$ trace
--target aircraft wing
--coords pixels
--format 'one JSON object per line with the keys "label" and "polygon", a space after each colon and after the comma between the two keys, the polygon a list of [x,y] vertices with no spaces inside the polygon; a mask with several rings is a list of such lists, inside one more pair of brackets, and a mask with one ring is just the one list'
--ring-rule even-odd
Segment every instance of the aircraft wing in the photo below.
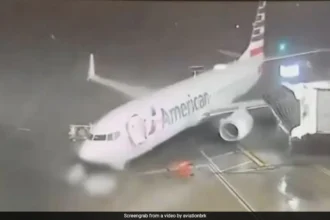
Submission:
{"label": "aircraft wing", "polygon": [[227,107],[220,108],[204,114],[202,120],[205,120],[211,117],[220,116],[229,113],[231,113],[240,108],[244,108],[248,110],[252,110],[257,109],[264,108],[268,107],[268,104],[263,100],[252,100],[248,101],[236,102],[226,106]]}
{"label": "aircraft wing", "polygon": [[[319,48],[321,49],[317,49],[309,51],[308,51],[292,54],[285,55],[281,56],[267,57],[265,58],[264,62],[274,61],[275,60],[279,60],[287,58],[294,57],[298,56],[311,54],[325,52],[330,52],[330,49],[328,48]],[[237,52],[222,49],[218,49],[217,51],[225,55],[236,59],[240,57],[242,55]]]}
{"label": "aircraft wing", "polygon": [[330,49],[328,48],[320,48],[322,49],[317,49],[305,52],[303,52],[292,54],[285,55],[281,56],[271,57],[267,57],[264,61],[264,62],[268,62],[276,60],[279,60],[287,58],[294,57],[298,56],[311,54],[325,52],[330,52]]}
{"label": "aircraft wing", "polygon": [[126,83],[115,80],[104,78],[98,75],[96,75],[95,71],[95,67],[94,58],[93,54],[90,54],[90,59],[89,63],[88,76],[87,80],[92,82],[97,83],[112,89],[121,93],[131,99],[135,99],[144,96],[153,92],[153,90],[142,86],[136,86],[130,85]]}
{"label": "aircraft wing", "polygon": [[[153,92],[154,92],[153,89],[147,88],[143,86],[135,86],[115,80],[109,79],[104,78],[98,75],[96,75],[95,70],[94,58],[93,54],[90,54],[90,58],[88,74],[88,80],[105,86],[115,90],[125,95],[129,98],[131,99],[135,99],[144,96]],[[330,49],[326,48],[322,49],[318,49],[310,51],[287,55],[274,57],[268,57],[263,61],[266,62],[283,59],[291,57],[323,52],[330,52]],[[218,51],[229,56],[236,57],[239,55],[235,53],[236,52],[221,50]],[[225,108],[223,114],[230,112],[230,108]]]}

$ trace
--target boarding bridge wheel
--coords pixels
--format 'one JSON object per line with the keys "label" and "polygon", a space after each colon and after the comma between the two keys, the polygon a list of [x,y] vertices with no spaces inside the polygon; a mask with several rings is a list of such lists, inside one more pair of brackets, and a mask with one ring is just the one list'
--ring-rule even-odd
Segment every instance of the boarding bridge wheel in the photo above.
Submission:
{"label": "boarding bridge wheel", "polygon": [[88,138],[90,134],[91,125],[70,125],[69,138],[70,140],[74,142],[78,141],[82,141],[88,139]]}

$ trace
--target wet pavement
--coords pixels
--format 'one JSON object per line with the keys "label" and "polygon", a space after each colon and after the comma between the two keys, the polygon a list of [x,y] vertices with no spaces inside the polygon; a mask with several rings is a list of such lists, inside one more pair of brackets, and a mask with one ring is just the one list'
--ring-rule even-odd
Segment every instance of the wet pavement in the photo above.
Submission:
{"label": "wet pavement", "polygon": [[[208,133],[203,133],[199,136],[195,135],[200,131],[204,131],[211,126],[206,124],[183,133],[177,140],[172,140],[164,146],[133,162],[128,170],[117,179],[122,178],[118,186],[107,198],[107,202],[96,210],[147,211],[192,211],[196,210],[203,211],[324,211],[328,210],[329,191],[330,171],[327,171],[326,165],[316,165],[318,161],[322,164],[328,158],[309,157],[298,155],[289,156],[285,148],[265,143],[276,137],[279,144],[282,137],[282,144],[285,144],[285,135],[273,125],[261,127],[258,121],[258,116],[255,115],[257,125],[247,139],[238,145],[226,143],[216,139],[216,134]],[[195,176],[189,179],[181,179],[174,176],[164,170],[169,163],[181,159],[192,159],[196,165]],[[204,138],[211,135],[215,137],[206,140]],[[198,142],[203,140],[203,146]],[[263,118],[261,112],[257,114]],[[264,112],[265,117],[268,112]]]}

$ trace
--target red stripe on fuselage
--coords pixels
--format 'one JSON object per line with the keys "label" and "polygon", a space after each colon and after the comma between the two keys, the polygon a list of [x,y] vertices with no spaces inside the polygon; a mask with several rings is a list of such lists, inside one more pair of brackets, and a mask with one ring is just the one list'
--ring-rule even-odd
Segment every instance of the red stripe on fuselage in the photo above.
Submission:
{"label": "red stripe on fuselage", "polygon": [[250,56],[252,57],[263,53],[263,46],[260,46],[262,47],[255,48],[250,51]]}

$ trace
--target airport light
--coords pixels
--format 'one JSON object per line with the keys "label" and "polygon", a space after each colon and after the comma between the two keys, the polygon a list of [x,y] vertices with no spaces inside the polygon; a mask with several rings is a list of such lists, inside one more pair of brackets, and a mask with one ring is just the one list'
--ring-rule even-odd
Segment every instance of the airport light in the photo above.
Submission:
{"label": "airport light", "polygon": [[285,51],[287,47],[286,43],[280,43],[279,46],[279,50],[280,52],[284,52]]}
{"label": "airport light", "polygon": [[300,74],[300,68],[299,64],[295,63],[297,64],[285,65],[280,65],[280,73],[281,77],[286,78],[291,78],[298,77]]}

